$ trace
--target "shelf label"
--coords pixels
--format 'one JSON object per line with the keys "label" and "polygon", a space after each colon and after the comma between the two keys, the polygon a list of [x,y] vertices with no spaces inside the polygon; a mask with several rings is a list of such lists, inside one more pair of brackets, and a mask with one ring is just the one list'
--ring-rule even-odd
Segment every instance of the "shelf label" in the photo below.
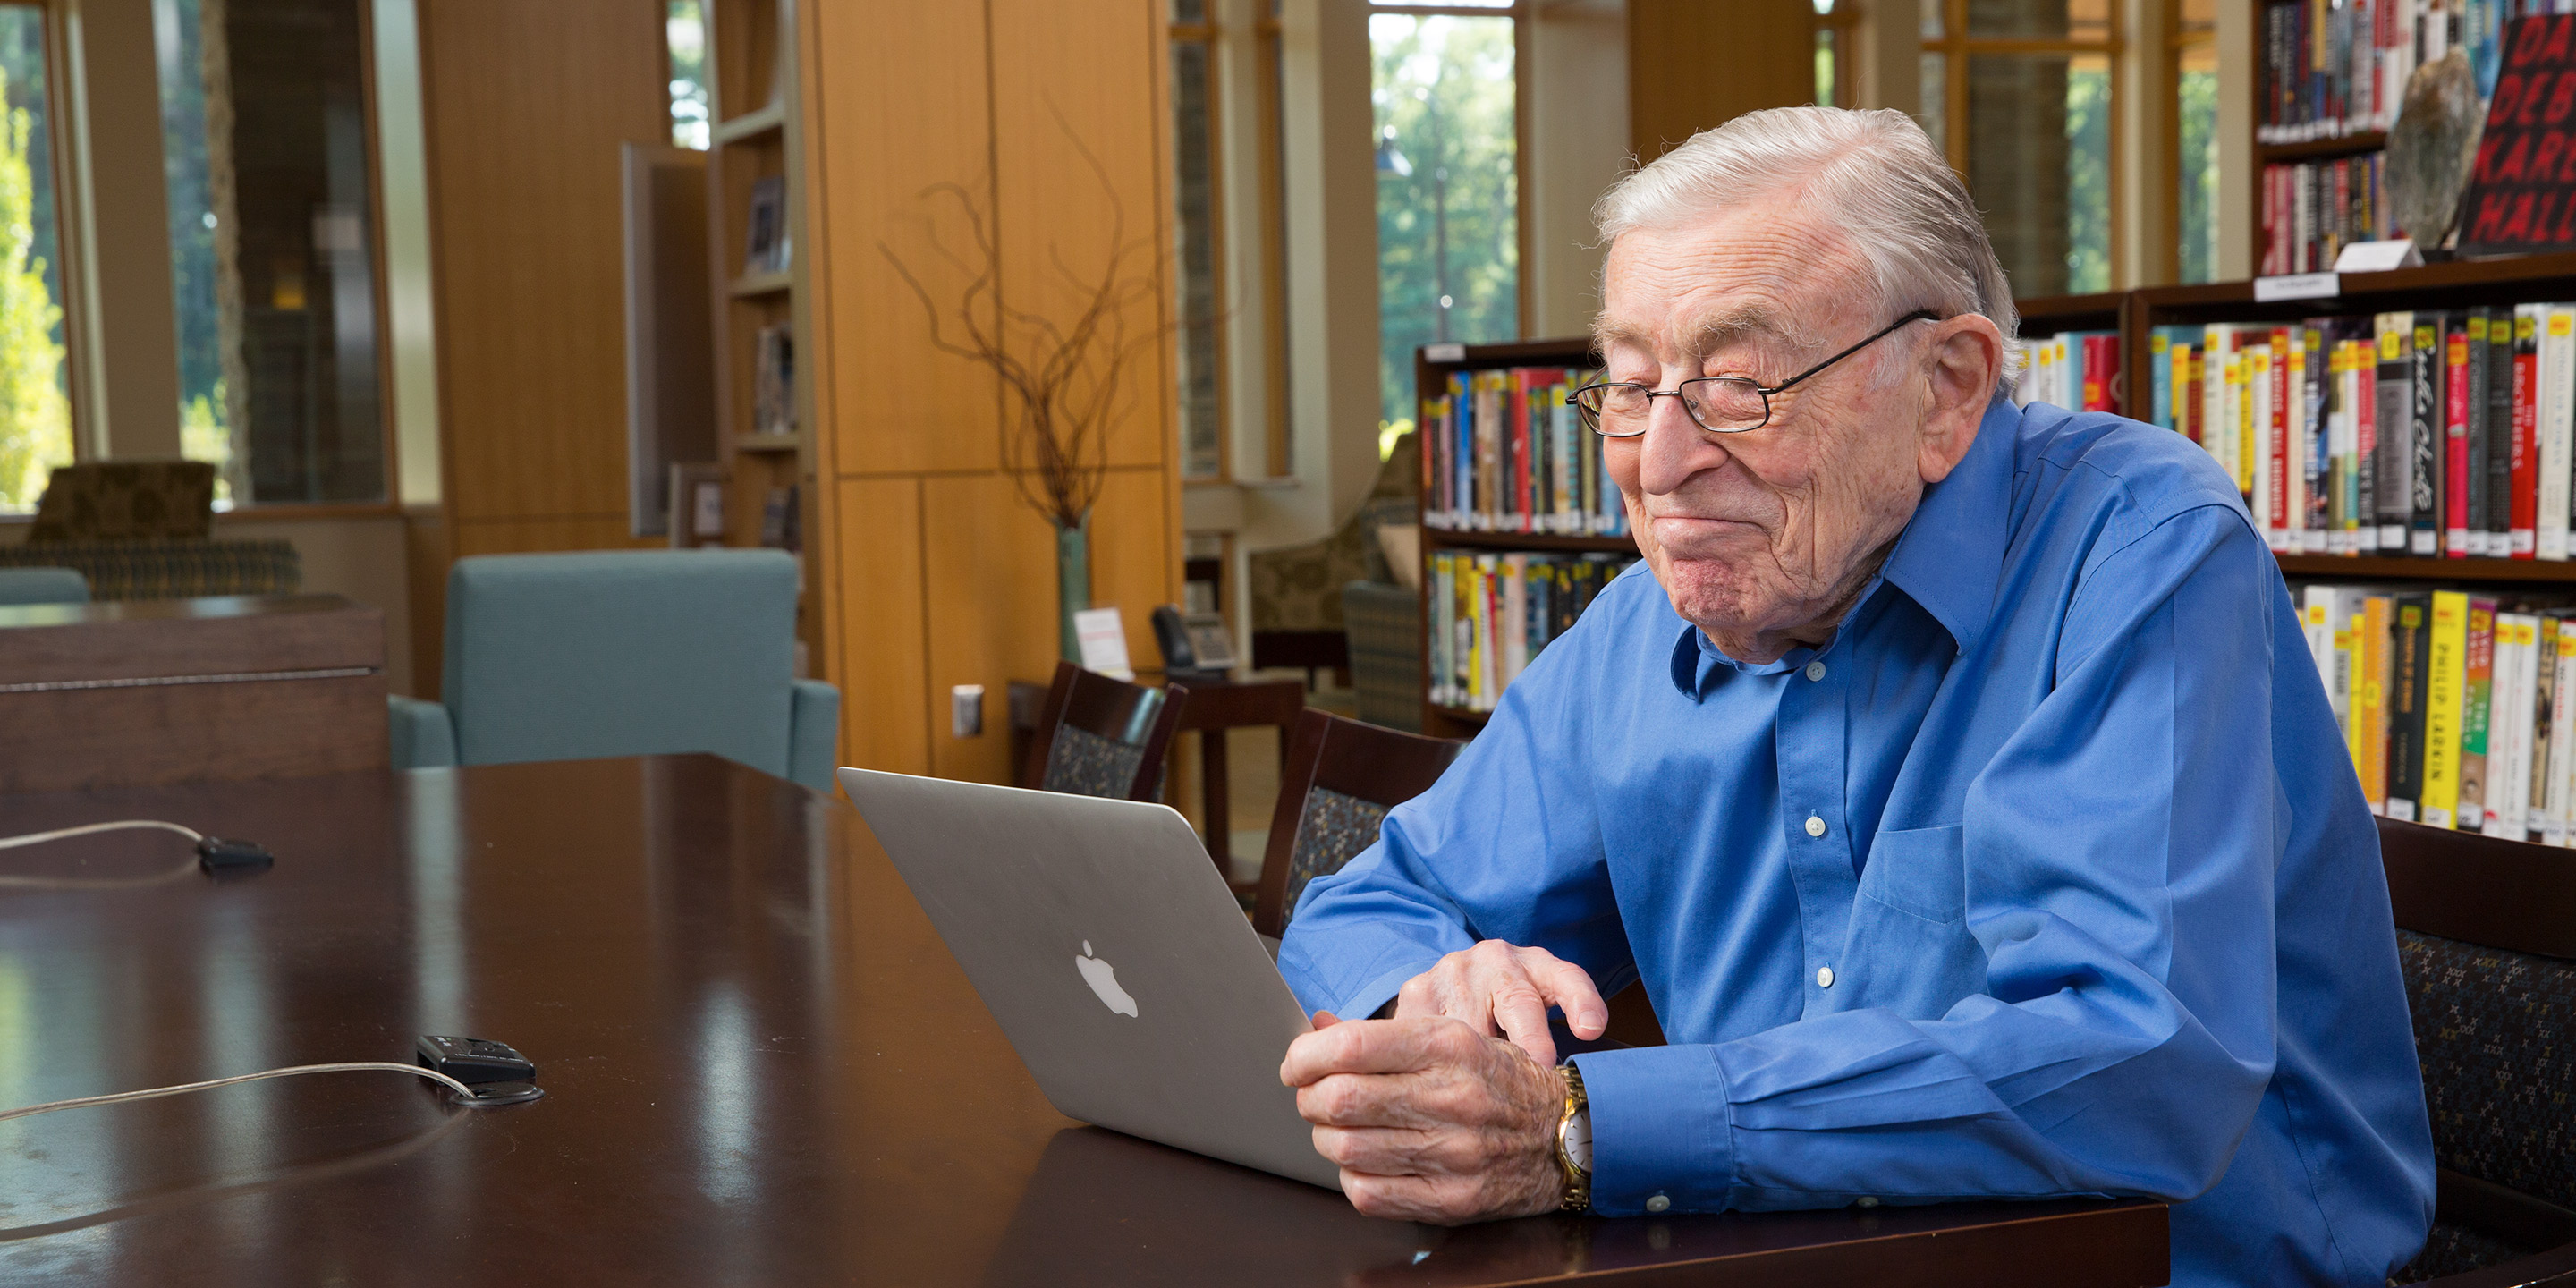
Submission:
{"label": "shelf label", "polygon": [[1465,344],[1456,342],[1427,344],[1423,348],[1423,357],[1427,362],[1456,362],[1463,361],[1465,357]]}
{"label": "shelf label", "polygon": [[2335,271],[2255,278],[2253,284],[2255,302],[2260,303],[2329,298],[2337,297],[2340,293],[2339,276]]}

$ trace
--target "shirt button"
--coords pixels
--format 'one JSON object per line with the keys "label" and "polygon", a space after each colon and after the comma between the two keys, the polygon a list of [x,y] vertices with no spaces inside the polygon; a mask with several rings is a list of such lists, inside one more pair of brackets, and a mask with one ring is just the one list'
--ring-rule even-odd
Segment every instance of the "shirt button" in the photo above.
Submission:
{"label": "shirt button", "polygon": [[1822,680],[1827,672],[1827,667],[1820,660],[1810,662],[1804,671],[1805,677],[1812,682]]}
{"label": "shirt button", "polygon": [[1671,1202],[1667,1195],[1659,1192],[1647,1199],[1644,1206],[1649,1213],[1663,1213],[1670,1208]]}
{"label": "shirt button", "polygon": [[1819,967],[1816,976],[1816,982],[1820,988],[1831,988],[1834,982],[1834,974],[1830,966]]}
{"label": "shirt button", "polygon": [[1811,838],[1821,838],[1826,834],[1827,826],[1824,820],[1820,816],[1812,815],[1805,821],[1804,829]]}

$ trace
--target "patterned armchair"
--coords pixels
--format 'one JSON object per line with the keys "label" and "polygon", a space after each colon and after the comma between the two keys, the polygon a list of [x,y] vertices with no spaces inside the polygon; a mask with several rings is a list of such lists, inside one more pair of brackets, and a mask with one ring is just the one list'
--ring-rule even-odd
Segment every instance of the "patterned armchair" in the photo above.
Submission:
{"label": "patterned armchair", "polygon": [[1257,669],[1276,667],[1351,667],[1353,660],[1345,634],[1344,587],[1354,581],[1391,584],[1396,580],[1379,545],[1377,531],[1382,525],[1418,523],[1421,468],[1417,436],[1408,434],[1399,439],[1368,496],[1350,518],[1330,536],[1304,545],[1254,553],[1249,558],[1248,577],[1252,603],[1252,666]]}
{"label": "patterned armchair", "polygon": [[1159,689],[1129,684],[1060,661],[1030,742],[1029,759],[1022,772],[1021,786],[1041,790],[1115,799],[1152,800],[1159,798],[1164,756],[1187,694],[1186,686],[1172,685]]}
{"label": "patterned armchair", "polygon": [[241,595],[292,594],[300,588],[300,560],[293,545],[282,539],[248,541],[210,540],[214,467],[202,462],[144,461],[80,464],[53,469],[24,546],[0,549],[0,568],[69,568],[86,580],[90,597],[101,601]]}
{"label": "patterned armchair", "polygon": [[1256,931],[1274,938],[1282,934],[1306,885],[1317,877],[1335,872],[1375,841],[1388,810],[1430,788],[1465,744],[1387,730],[1309,708],[1301,714],[1282,767],[1280,791],[1271,826],[1253,917]]}
{"label": "patterned armchair", "polygon": [[2426,1248],[2390,1282],[2476,1286],[2576,1281],[2576,1120],[2567,1111],[2576,1090],[2576,916],[2576,870],[2560,850],[2382,819],[2380,831],[2439,1168],[2436,1217]]}

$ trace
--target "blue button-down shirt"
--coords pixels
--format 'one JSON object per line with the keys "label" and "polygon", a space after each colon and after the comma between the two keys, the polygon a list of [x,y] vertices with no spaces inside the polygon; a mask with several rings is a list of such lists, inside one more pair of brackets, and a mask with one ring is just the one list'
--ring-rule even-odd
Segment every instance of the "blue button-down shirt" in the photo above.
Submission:
{"label": "blue button-down shirt", "polygon": [[1590,1097],[1598,1211],[1773,1209],[1996,1196],[2145,1195],[2170,1200],[2176,1284],[2376,1284],[2423,1243],[2434,1199],[2431,1146],[2375,831],[2277,569],[2226,477],[2184,438],[2118,418],[1995,400],[1962,466],[1934,487],[1833,641],[1760,666],[1733,661],[1677,615],[1643,563],[1621,577],[1509,687],[1489,724],[1433,789],[1390,813],[1377,844],[1302,896],[1279,965],[1307,1007],[1367,1016],[1443,955],[1488,937],[1544,947],[1588,970],[1606,995],[1641,981],[1672,1045],[1577,1056]]}

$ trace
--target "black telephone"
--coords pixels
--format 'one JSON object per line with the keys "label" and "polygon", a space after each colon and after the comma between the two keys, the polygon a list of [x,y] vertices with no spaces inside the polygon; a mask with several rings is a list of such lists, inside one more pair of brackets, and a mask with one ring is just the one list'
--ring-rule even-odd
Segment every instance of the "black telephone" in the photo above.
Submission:
{"label": "black telephone", "polygon": [[1236,665],[1231,636],[1220,613],[1183,614],[1175,605],[1156,606],[1151,615],[1152,625],[1168,676],[1181,679],[1222,677]]}

